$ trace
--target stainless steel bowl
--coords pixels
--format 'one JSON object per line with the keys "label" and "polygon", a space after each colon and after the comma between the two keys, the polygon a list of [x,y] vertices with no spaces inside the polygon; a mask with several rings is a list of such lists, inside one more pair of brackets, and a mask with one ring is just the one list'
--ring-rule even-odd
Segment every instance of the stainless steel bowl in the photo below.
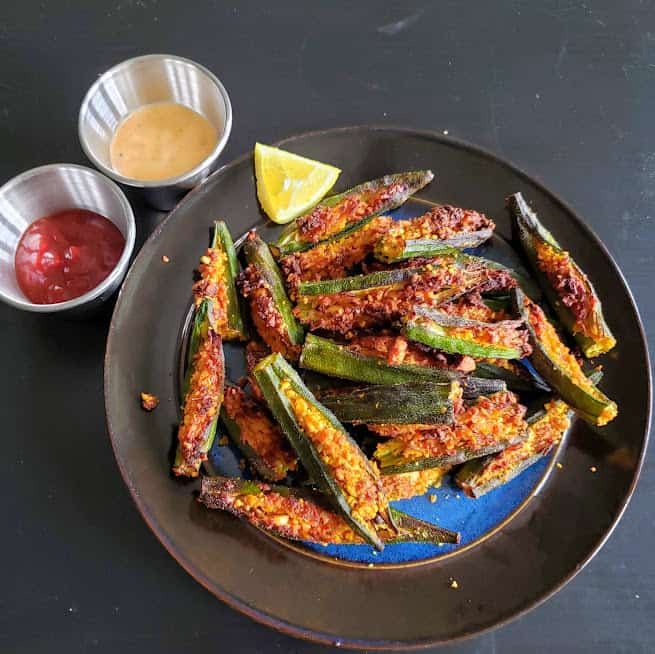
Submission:
{"label": "stainless steel bowl", "polygon": [[[188,59],[170,55],[152,54],[127,60],[110,69],[99,78],[87,92],[80,109],[78,127],[80,142],[88,158],[104,173],[118,182],[141,190],[147,202],[159,209],[170,209],[178,202],[182,195],[195,186],[217,167],[218,159],[228,140],[232,124],[232,112],[229,97],[221,82],[206,68]],[[182,104],[198,112],[211,122],[218,131],[219,138],[215,148],[203,162],[183,175],[155,182],[146,182],[122,176],[110,166],[110,144],[118,123],[136,109],[147,104],[167,101]]]}
{"label": "stainless steel bowl", "polygon": [[[130,204],[121,189],[109,179],[95,170],[74,164],[52,164],[31,169],[13,178],[0,188],[0,299],[16,308],[43,313],[66,312],[72,315],[80,315],[98,306],[113,294],[120,284],[127,270],[135,241],[135,220]],[[25,297],[17,283],[14,266],[15,254],[19,240],[31,223],[44,216],[69,208],[81,208],[97,212],[112,221],[125,237],[125,247],[116,267],[98,286],[78,298],[55,304],[34,304]]]}

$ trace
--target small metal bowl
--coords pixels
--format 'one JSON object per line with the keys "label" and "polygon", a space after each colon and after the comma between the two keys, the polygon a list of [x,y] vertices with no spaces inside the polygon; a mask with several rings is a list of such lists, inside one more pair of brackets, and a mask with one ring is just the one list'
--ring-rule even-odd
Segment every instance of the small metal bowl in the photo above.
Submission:
{"label": "small metal bowl", "polygon": [[[95,170],[74,164],[50,164],[26,171],[13,178],[0,188],[0,299],[8,304],[20,309],[43,313],[54,313],[65,312],[71,316],[80,316],[96,308],[112,295],[119,286],[127,270],[134,246],[136,230],[134,217],[130,204],[121,189],[109,179]],[[32,222],[40,218],[58,211],[73,208],[88,209],[104,216],[113,222],[125,237],[125,246],[120,258],[112,272],[97,286],[79,297],[63,302],[52,304],[34,304],[26,298],[17,283],[14,266],[16,249],[22,235]]]}
{"label": "small metal bowl", "polygon": [[[127,60],[106,71],[89,89],[80,108],[78,129],[81,145],[90,161],[105,174],[120,183],[140,190],[148,203],[157,208],[166,210],[172,208],[186,192],[198,184],[213,171],[230,135],[232,123],[231,103],[223,85],[208,69],[188,59],[170,55],[152,54]],[[113,135],[121,120],[141,106],[159,102],[175,102],[189,107],[209,120],[218,131],[219,139],[211,154],[196,167],[182,175],[164,180],[146,182],[122,176],[112,168],[110,160],[110,146]]]}

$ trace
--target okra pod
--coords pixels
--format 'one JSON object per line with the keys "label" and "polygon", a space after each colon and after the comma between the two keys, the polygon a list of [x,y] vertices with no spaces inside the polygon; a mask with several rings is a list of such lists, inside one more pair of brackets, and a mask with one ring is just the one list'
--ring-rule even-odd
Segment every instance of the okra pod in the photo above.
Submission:
{"label": "okra pod", "polygon": [[196,308],[205,300],[210,300],[212,308],[211,318],[213,329],[225,340],[244,340],[248,337],[245,316],[236,288],[236,280],[239,273],[239,268],[235,250],[228,228],[223,221],[215,221],[210,247],[200,259],[199,272],[200,277],[194,285],[194,300]]}
{"label": "okra pod", "polygon": [[544,379],[577,414],[592,424],[602,426],[614,419],[618,413],[617,405],[600,391],[584,373],[577,360],[560,338],[554,326],[548,321],[541,308],[530,300],[518,289],[513,289],[513,300],[515,308],[527,324],[533,350],[531,360],[537,371]]}
{"label": "okra pod", "polygon": [[508,198],[508,204],[514,220],[514,227],[527,258],[547,298],[563,325],[579,344],[586,357],[591,358],[607,352],[615,346],[616,341],[605,321],[600,300],[591,282],[567,251],[562,249],[550,232],[546,230],[519,192]]}
{"label": "okra pod", "polygon": [[240,275],[239,282],[241,292],[249,301],[253,322],[262,340],[275,352],[279,352],[291,360],[297,359],[304,336],[303,329],[294,316],[291,303],[286,293],[279,269],[272,256],[268,247],[255,231],[250,231],[242,249],[248,266]]}
{"label": "okra pod", "polygon": [[207,458],[207,454],[214,440],[220,408],[222,403],[225,374],[225,365],[221,338],[211,325],[211,302],[204,299],[196,312],[189,348],[189,364],[185,380],[184,398],[182,408],[182,418],[178,431],[178,443],[173,470],[174,474],[194,477],[198,475],[200,466]]}
{"label": "okra pod", "polygon": [[282,256],[309,248],[322,241],[367,218],[393,210],[402,204],[412,195],[429,183],[434,177],[430,170],[417,171],[390,175],[358,185],[342,193],[326,198],[309,213],[298,218],[287,227],[279,238],[273,245]]}
{"label": "okra pod", "polygon": [[273,354],[260,362],[254,369],[253,374],[271,412],[283,430],[311,478],[321,491],[329,498],[334,507],[353,528],[378,549],[382,549],[383,545],[374,527],[374,521],[381,521],[393,529],[394,525],[389,512],[388,501],[384,495],[378,473],[355,442],[334,415],[326,408],[319,404],[292,367],[278,354]]}
{"label": "okra pod", "polygon": [[371,384],[400,384],[410,382],[438,382],[458,381],[462,386],[465,398],[472,398],[482,394],[487,394],[505,390],[505,383],[501,380],[476,378],[447,368],[426,367],[408,364],[390,365],[384,359],[363,355],[351,350],[346,346],[312,334],[308,334],[301,353],[300,362],[301,367],[333,377]]}

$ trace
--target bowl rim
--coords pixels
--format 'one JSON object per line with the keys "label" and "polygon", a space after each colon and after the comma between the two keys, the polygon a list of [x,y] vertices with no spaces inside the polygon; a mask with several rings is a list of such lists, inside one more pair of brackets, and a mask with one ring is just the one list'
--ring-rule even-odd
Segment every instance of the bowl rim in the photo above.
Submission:
{"label": "bowl rim", "polygon": [[[78,136],[82,149],[89,160],[105,175],[122,184],[137,188],[149,189],[173,186],[187,181],[203,171],[218,158],[224,149],[231,133],[232,125],[232,108],[230,99],[226,89],[217,76],[206,67],[190,59],[177,55],[152,53],[131,58],[118,63],[100,75],[87,91],[81,104],[78,116]],[[223,131],[211,153],[197,165],[189,171],[177,176],[155,181],[143,181],[122,175],[109,166],[101,162],[89,146],[83,134],[84,117],[87,113],[92,99],[104,82],[137,62],[144,62],[152,60],[166,60],[166,58],[193,67],[206,76],[213,85],[224,102],[225,108],[225,122]]]}
{"label": "bowl rim", "polygon": [[[127,269],[134,248],[136,237],[136,222],[132,208],[126,196],[116,183],[98,171],[86,166],[69,163],[51,163],[26,170],[13,177],[0,187],[0,195],[25,181],[36,177],[50,170],[77,170],[95,177],[107,186],[110,191],[116,196],[127,220],[127,226],[123,251],[118,261],[108,276],[96,286],[81,296],[62,302],[50,304],[39,304],[33,303],[28,300],[18,300],[8,296],[0,287],[0,299],[6,303],[16,308],[39,313],[54,313],[80,307],[94,300],[112,286],[116,280],[122,276]],[[12,259],[12,268],[15,272],[15,261]]]}

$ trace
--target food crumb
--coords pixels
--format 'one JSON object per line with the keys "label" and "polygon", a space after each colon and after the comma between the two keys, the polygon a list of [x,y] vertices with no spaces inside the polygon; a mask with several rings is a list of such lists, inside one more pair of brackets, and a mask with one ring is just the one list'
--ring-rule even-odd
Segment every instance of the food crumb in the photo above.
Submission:
{"label": "food crumb", "polygon": [[223,436],[219,439],[218,444],[221,446],[226,446],[228,443],[229,442],[227,436]]}
{"label": "food crumb", "polygon": [[162,258],[161,257],[163,263],[167,263],[170,262],[170,258],[166,255],[163,255]]}
{"label": "food crumb", "polygon": [[447,130],[443,130],[443,134],[446,135],[450,134],[449,133],[449,131]]}
{"label": "food crumb", "polygon": [[157,396],[149,393],[142,392],[140,393],[141,405],[143,409],[149,412],[155,409],[159,405],[159,400]]}
{"label": "food crumb", "polygon": [[558,462],[557,461],[556,466],[558,469],[562,469],[563,467],[562,463]]}
{"label": "food crumb", "polygon": [[432,503],[436,503],[437,500],[437,496],[434,494],[430,494],[429,497],[429,501]]}
{"label": "food crumb", "polygon": [[639,594],[635,594],[635,598],[638,599],[640,598]]}
{"label": "food crumb", "polygon": [[597,471],[597,470],[596,466],[592,466],[591,465],[590,470],[592,473],[596,473]]}
{"label": "food crumb", "polygon": [[451,582],[450,587],[454,589],[457,589],[458,587],[458,583],[454,578]]}

